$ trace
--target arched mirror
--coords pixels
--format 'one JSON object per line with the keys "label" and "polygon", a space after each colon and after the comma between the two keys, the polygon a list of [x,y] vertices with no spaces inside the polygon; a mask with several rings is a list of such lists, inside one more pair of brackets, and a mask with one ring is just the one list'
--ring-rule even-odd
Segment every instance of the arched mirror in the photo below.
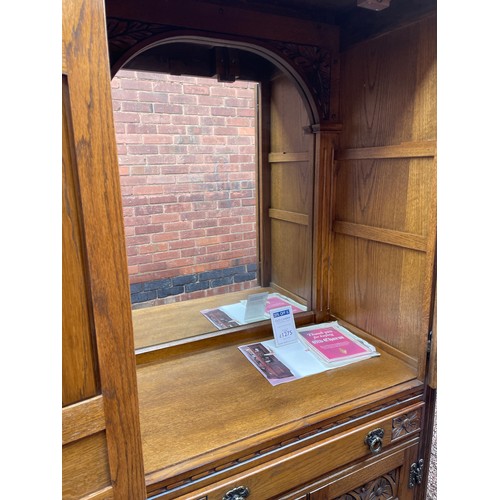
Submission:
{"label": "arched mirror", "polygon": [[269,320],[269,309],[290,304],[297,318],[312,309],[314,153],[313,114],[304,93],[285,68],[254,50],[203,40],[172,39],[144,50],[125,63],[111,81],[121,183],[136,351],[143,352],[168,344],[235,330]]}

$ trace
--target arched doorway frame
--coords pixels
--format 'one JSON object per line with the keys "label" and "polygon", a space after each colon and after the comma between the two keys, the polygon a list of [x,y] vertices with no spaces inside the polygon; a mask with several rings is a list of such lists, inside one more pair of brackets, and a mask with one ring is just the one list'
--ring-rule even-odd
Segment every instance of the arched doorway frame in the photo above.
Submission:
{"label": "arched doorway frame", "polygon": [[225,37],[220,34],[200,33],[189,30],[176,30],[150,37],[136,44],[124,53],[120,57],[111,67],[111,78],[130,61],[139,55],[159,46],[182,42],[187,43],[223,47],[248,51],[261,57],[272,63],[275,67],[281,71],[293,82],[302,98],[308,114],[311,128],[320,122],[320,113],[314,96],[317,92],[308,86],[306,80],[300,73],[298,69],[264,41],[258,40],[240,40],[233,37]]}

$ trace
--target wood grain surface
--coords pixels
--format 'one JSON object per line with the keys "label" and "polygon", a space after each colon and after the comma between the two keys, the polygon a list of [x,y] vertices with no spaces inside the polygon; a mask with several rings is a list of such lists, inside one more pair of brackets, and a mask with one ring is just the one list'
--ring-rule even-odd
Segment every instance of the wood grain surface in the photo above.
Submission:
{"label": "wood grain surface", "polygon": [[419,377],[425,377],[427,336],[430,329],[436,233],[436,88],[435,17],[428,17],[422,21],[352,47],[342,54],[341,99],[343,129],[340,135],[340,150],[336,152],[335,201],[331,249],[333,260],[329,294],[332,314],[381,339],[418,361]]}
{"label": "wood grain surface", "polygon": [[355,400],[357,404],[388,388],[415,382],[415,370],[403,362],[388,354],[346,367],[333,370],[274,387],[256,370],[234,344],[226,347],[218,347],[156,363],[138,366],[141,425],[146,475],[148,482],[192,471],[212,463],[216,465],[228,457],[248,454],[251,449],[271,438],[301,429],[346,410]]}

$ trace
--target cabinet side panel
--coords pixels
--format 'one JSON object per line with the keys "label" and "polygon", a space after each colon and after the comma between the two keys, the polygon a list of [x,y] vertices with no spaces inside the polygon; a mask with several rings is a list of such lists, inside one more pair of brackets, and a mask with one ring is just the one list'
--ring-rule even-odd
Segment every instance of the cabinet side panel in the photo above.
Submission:
{"label": "cabinet side panel", "polygon": [[341,97],[343,131],[340,135],[340,147],[336,154],[335,204],[332,240],[334,267],[330,284],[330,309],[333,315],[344,319],[395,347],[418,361],[418,376],[424,378],[427,335],[429,331],[436,233],[436,160],[435,155],[436,127],[436,21],[434,16],[350,48],[342,54]]}

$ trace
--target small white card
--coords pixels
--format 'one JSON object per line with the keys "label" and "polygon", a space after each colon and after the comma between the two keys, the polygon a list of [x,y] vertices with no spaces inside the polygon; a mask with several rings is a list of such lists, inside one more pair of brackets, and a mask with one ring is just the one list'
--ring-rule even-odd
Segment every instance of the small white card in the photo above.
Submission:
{"label": "small white card", "polygon": [[270,310],[269,312],[271,319],[274,337],[277,347],[294,342],[298,341],[296,328],[292,310],[292,306],[286,306]]}

